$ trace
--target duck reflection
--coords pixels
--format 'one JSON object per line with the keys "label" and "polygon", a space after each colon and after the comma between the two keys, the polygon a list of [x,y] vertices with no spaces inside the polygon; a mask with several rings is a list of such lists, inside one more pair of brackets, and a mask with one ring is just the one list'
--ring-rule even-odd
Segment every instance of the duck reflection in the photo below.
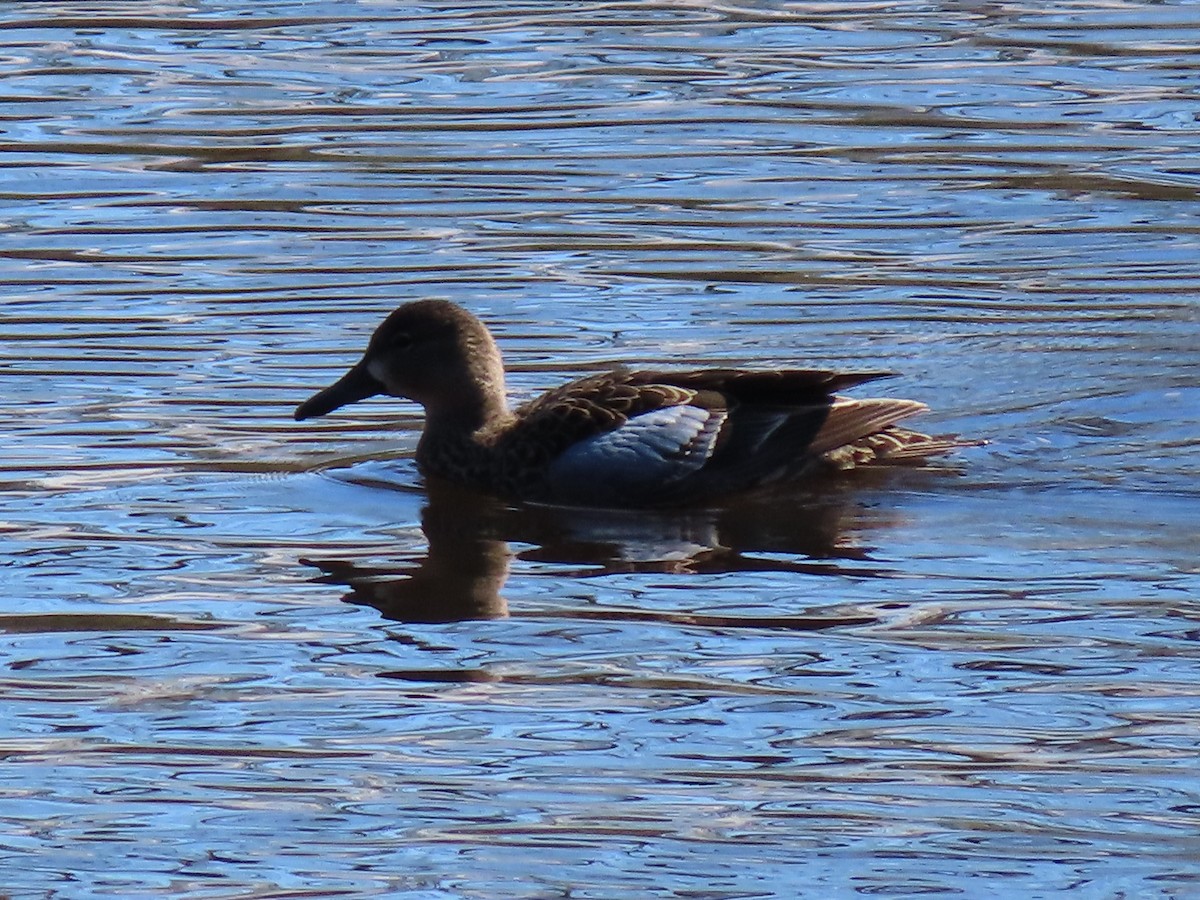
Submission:
{"label": "duck reflection", "polygon": [[429,486],[428,501],[421,514],[421,527],[428,545],[425,557],[388,567],[367,567],[348,560],[301,560],[318,567],[325,573],[317,581],[348,586],[345,602],[376,607],[386,618],[398,621],[432,623],[507,617],[507,604],[500,592],[508,576],[512,554],[507,541],[493,536],[504,507],[499,501],[455,486],[438,484]]}
{"label": "duck reflection", "polygon": [[[590,607],[512,612],[502,594],[513,560],[556,565],[556,573],[576,579],[623,573],[697,574],[756,571],[868,577],[883,573],[856,542],[856,533],[864,527],[864,510],[850,485],[778,497],[751,497],[705,509],[681,511],[605,510],[510,504],[452,484],[430,480],[420,523],[428,545],[423,557],[380,567],[344,559],[302,560],[324,572],[315,581],[349,587],[346,602],[372,606],[390,620],[415,623],[438,623],[519,615],[583,619],[642,619],[728,627],[775,627],[813,629],[875,621],[865,616],[720,616],[639,609]],[[878,513],[868,518],[867,527],[880,527]]]}

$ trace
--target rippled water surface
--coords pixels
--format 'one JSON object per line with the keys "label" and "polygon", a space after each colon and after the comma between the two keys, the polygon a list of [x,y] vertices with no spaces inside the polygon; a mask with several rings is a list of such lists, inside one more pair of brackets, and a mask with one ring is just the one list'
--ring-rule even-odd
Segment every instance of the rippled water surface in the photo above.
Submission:
{"label": "rippled water surface", "polygon": [[[569,2],[549,3],[9,2],[0,9],[0,271],[0,434],[3,713],[0,717],[0,873],[13,897],[513,897],[1200,896],[1200,563],[1200,305],[1200,6],[1189,2]],[[930,404],[929,427],[990,440],[935,468],[848,479],[712,509],[644,515],[519,508],[425,489],[410,461],[421,421],[417,407],[383,399],[300,424],[291,409],[355,360],[376,322],[401,300],[448,296],[486,318],[505,349],[515,398],[608,364],[880,367],[904,373],[887,387]]]}

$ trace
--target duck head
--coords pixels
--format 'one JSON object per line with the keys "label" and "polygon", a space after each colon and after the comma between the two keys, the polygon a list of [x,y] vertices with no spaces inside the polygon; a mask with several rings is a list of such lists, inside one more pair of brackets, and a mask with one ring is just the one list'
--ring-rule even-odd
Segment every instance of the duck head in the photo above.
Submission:
{"label": "duck head", "polygon": [[445,300],[422,300],[403,305],[388,316],[375,331],[361,360],[336,382],[298,406],[293,414],[298,421],[324,415],[348,404],[380,394],[413,400],[425,407],[427,419],[453,419],[477,426],[506,412],[503,365],[497,345],[483,323],[462,307]]}

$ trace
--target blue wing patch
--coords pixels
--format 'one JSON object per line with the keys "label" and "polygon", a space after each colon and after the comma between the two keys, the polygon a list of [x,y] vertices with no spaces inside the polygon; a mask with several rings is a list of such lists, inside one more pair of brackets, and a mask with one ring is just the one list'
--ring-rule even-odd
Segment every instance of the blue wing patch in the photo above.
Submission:
{"label": "blue wing patch", "polygon": [[632,417],[620,427],[572,445],[549,465],[548,481],[556,494],[600,502],[622,495],[643,496],[700,470],[711,456],[726,413],[693,406],[681,405],[656,410]]}

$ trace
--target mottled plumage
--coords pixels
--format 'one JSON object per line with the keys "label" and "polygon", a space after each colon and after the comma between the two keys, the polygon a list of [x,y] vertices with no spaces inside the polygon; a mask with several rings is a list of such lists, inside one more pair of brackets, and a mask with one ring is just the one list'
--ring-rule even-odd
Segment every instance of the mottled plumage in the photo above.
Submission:
{"label": "mottled plumage", "polygon": [[422,472],[514,499],[606,506],[683,505],[820,471],[891,462],[921,460],[962,445],[953,438],[934,438],[895,425],[926,408],[920,402],[898,399],[850,399],[837,392],[888,375],[882,372],[838,373],[821,370],[756,371],[717,369],[678,372],[617,370],[585,377],[561,386],[510,412],[506,403],[501,355],[485,325],[464,309],[444,300],[424,300],[404,305],[389,316],[375,332],[362,359],[342,379],[296,408],[296,419],[322,415],[348,403],[380,393],[411,399],[425,406],[426,425],[416,453]]}

